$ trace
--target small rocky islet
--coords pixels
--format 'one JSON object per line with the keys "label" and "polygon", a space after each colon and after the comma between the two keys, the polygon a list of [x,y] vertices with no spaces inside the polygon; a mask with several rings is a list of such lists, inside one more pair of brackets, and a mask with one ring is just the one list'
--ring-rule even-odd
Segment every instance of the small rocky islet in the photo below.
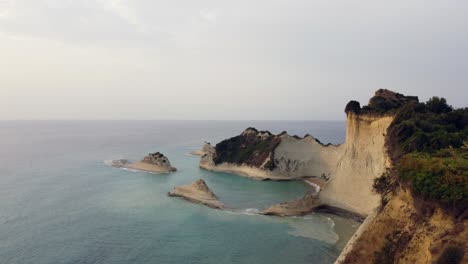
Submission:
{"label": "small rocky islet", "polygon": [[214,193],[207,185],[203,179],[199,179],[193,183],[189,185],[185,185],[174,187],[173,190],[168,193],[169,196],[181,197],[189,201],[196,203],[202,204],[213,208],[220,209],[224,209],[224,204],[218,200],[217,196]]}
{"label": "small rocky islet", "polygon": [[136,162],[131,162],[124,159],[120,159],[112,161],[112,167],[132,169],[149,172],[163,173],[174,172],[178,170],[172,166],[168,158],[163,154],[159,152],[150,153],[146,156],[140,161]]}

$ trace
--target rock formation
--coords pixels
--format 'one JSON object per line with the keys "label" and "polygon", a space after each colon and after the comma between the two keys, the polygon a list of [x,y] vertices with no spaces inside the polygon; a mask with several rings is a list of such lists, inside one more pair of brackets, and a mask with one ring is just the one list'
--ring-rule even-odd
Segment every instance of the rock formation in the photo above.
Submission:
{"label": "rock formation", "polygon": [[210,143],[209,142],[205,142],[205,143],[202,149],[193,151],[189,154],[193,155],[198,156],[203,156],[207,153],[209,152],[212,147]]}
{"label": "rock formation", "polygon": [[123,159],[116,160],[112,161],[112,166],[115,167],[121,168],[134,169],[143,171],[163,173],[166,172],[172,172],[176,171],[176,168],[171,166],[170,162],[166,156],[159,152],[151,153],[144,157],[141,161],[133,163],[127,160]]}
{"label": "rock formation", "polygon": [[[221,142],[204,155],[199,167],[216,171],[225,171],[255,178],[283,180],[312,176],[323,179],[325,183],[321,182],[318,197],[306,196],[297,200],[280,203],[267,209],[262,213],[282,216],[306,214],[312,210],[339,211],[346,214],[350,212],[362,216],[365,220],[348,243],[336,263],[468,263],[468,225],[466,203],[446,202],[447,196],[466,202],[466,188],[457,188],[466,183],[465,162],[468,143],[462,138],[468,126],[466,108],[453,110],[452,115],[446,114],[453,109],[446,104],[445,99],[434,97],[426,103],[419,103],[416,96],[407,96],[380,88],[363,108],[357,101],[350,101],[345,108],[347,118],[345,143],[338,145],[324,145],[309,135],[302,138],[284,133],[275,136],[266,131],[261,132],[251,128],[246,129],[241,135]],[[394,162],[403,155],[421,159],[427,157],[451,164],[439,163],[440,168],[451,167],[446,172],[436,175],[427,173],[421,182],[422,169],[412,163],[407,164],[415,175],[413,182],[392,176],[396,184],[393,190],[383,196],[373,192],[374,180],[390,168],[390,173],[398,173],[400,163]],[[406,146],[405,136],[422,140],[411,145],[412,153],[402,151],[402,146]],[[418,146],[428,147],[423,144],[429,144],[440,152],[421,151]],[[437,128],[440,133],[432,135],[430,128],[453,125],[453,128]],[[433,188],[436,181],[441,179],[443,184]],[[444,140],[445,149],[436,147]],[[420,189],[414,189],[415,182],[419,184]],[[399,152],[393,149],[398,142]],[[432,126],[428,122],[439,122]],[[422,139],[416,135],[428,136]],[[447,141],[448,133],[452,137]],[[452,147],[457,143],[458,149]],[[435,201],[435,197],[443,198]]]}
{"label": "rock formation", "polygon": [[214,193],[212,192],[203,179],[199,179],[190,185],[184,185],[175,187],[172,191],[167,194],[170,196],[174,196],[181,197],[189,201],[196,203],[202,204],[213,208],[222,209],[224,208],[224,203],[220,202]]}
{"label": "rock formation", "polygon": [[393,119],[393,111],[407,102],[412,101],[417,101],[417,97],[406,96],[387,90],[381,89],[376,92],[374,97],[370,99],[369,105],[362,108],[358,102],[352,101],[346,106],[345,111],[347,115],[346,140],[342,145],[323,144],[312,136],[308,135],[302,138],[288,135],[285,131],[276,136],[267,131],[259,131],[253,128],[248,128],[240,135],[223,141],[206,151],[200,162],[200,167],[208,170],[229,172],[258,179],[283,180],[299,179],[309,177],[325,178],[329,180],[322,189],[319,196],[320,201],[330,207],[335,207],[355,213],[365,217],[379,204],[379,195],[372,192],[373,179],[381,175],[390,164],[385,148],[385,137],[386,131]]}
{"label": "rock formation", "polygon": [[310,213],[321,204],[319,200],[316,195],[310,195],[308,194],[301,198],[296,200],[288,201],[276,204],[263,211],[262,214],[266,215],[287,216],[302,216]]}

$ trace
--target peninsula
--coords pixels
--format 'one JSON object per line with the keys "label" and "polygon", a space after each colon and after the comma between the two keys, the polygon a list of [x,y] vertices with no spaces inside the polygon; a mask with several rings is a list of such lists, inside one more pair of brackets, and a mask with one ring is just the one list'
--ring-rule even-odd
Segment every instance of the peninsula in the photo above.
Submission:
{"label": "peninsula", "polygon": [[346,120],[346,138],[344,143],[339,145],[324,144],[310,134],[300,137],[283,132],[277,135],[249,127],[239,135],[222,141],[213,146],[205,144],[199,166],[204,170],[227,172],[260,180],[294,180],[303,179],[309,182],[321,182],[318,196],[306,196],[300,199],[281,203],[264,210],[263,214],[284,216],[305,214],[314,210],[341,211],[361,217],[364,221],[335,263],[382,263],[468,263],[467,243],[468,239],[467,217],[468,191],[468,108],[453,109],[444,98],[434,97],[426,102],[420,102],[417,96],[407,96],[385,89],[379,89],[369,101],[368,105],[362,107],[358,101],[351,101],[345,106]]}

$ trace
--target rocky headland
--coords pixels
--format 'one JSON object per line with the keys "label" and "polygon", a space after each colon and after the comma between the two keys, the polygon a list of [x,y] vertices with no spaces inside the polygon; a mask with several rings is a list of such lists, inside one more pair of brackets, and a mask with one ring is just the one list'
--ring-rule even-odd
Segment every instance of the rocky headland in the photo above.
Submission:
{"label": "rocky headland", "polygon": [[467,228],[468,178],[468,108],[454,109],[442,98],[434,97],[425,103],[420,103],[417,96],[407,96],[381,88],[369,101],[368,105],[362,107],[358,101],[351,101],[345,106],[346,120],[346,138],[344,143],[339,145],[323,144],[312,136],[290,136],[285,132],[275,135],[267,131],[259,131],[254,128],[248,128],[239,135],[225,140],[213,146],[207,146],[200,161],[200,167],[207,170],[227,172],[262,180],[290,180],[305,179],[321,188],[318,196],[306,196],[300,199],[281,203],[266,209],[263,214],[286,216],[307,214],[312,211],[334,211],[359,217],[365,220],[338,259],[336,263],[468,263],[467,249],[468,233]]}
{"label": "rocky headland", "polygon": [[[200,167],[207,170],[227,172],[262,180],[292,180],[312,178],[326,180],[318,197],[323,204],[349,211],[364,217],[371,213],[379,204],[380,196],[372,191],[373,179],[381,175],[390,165],[390,160],[385,149],[385,137],[387,129],[393,121],[392,111],[411,101],[417,101],[417,97],[407,96],[381,89],[370,100],[368,105],[362,108],[358,102],[352,101],[344,108],[347,118],[345,143],[338,145],[324,144],[309,134],[302,137],[292,136],[284,132],[274,135],[268,131],[259,131],[254,128],[248,128],[238,136],[227,139],[213,146],[206,146],[206,150],[200,161]],[[388,111],[384,113],[376,110],[385,107]]]}
{"label": "rocky headland", "polygon": [[132,169],[149,172],[164,173],[173,172],[177,170],[176,168],[172,166],[168,158],[160,152],[151,153],[144,157],[141,161],[137,162],[131,162],[127,160],[123,159],[116,160],[112,161],[112,166],[114,167]]}
{"label": "rocky headland", "polygon": [[174,189],[167,194],[171,196],[181,197],[189,201],[200,204],[206,205],[206,206],[218,209],[224,209],[224,204],[218,200],[217,196],[213,192],[206,184],[203,179],[200,179],[189,185],[185,185],[174,187]]}

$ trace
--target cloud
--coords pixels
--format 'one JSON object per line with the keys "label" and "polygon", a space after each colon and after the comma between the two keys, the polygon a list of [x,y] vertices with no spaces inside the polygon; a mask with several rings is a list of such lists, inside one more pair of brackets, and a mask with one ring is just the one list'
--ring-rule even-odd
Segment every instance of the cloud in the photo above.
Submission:
{"label": "cloud", "polygon": [[[80,113],[80,104],[94,99],[93,106],[86,110],[89,116],[100,111],[101,100],[96,95],[111,94],[113,104],[105,114],[111,115],[118,106],[121,115],[136,116],[142,112],[153,119],[164,113],[171,117],[220,119],[229,118],[337,119],[343,117],[342,108],[350,98],[365,102],[373,91],[379,88],[391,88],[403,93],[420,95],[423,100],[432,95],[443,95],[455,106],[465,105],[466,91],[462,89],[468,80],[468,23],[468,2],[427,0],[383,2],[368,0],[352,3],[348,1],[268,0],[249,1],[187,0],[162,1],[154,0],[0,0],[0,74],[0,90],[10,89],[8,95],[0,95],[0,105],[10,104],[0,116],[9,116],[14,109],[27,109],[23,94],[33,94],[45,102],[60,101],[60,109],[45,109],[53,103],[43,105],[44,117],[60,111],[64,117],[74,108],[74,113]],[[75,96],[71,100],[62,98],[71,91]],[[134,113],[132,109],[142,109],[142,105],[149,110]]]}
{"label": "cloud", "polygon": [[0,19],[7,19],[14,16],[14,9],[15,11],[14,5],[15,7],[15,2],[12,0],[0,0]]}
{"label": "cloud", "polygon": [[118,16],[132,25],[134,25],[138,33],[145,33],[147,26],[143,21],[141,21],[135,10],[129,5],[128,0],[127,2],[120,0],[97,0],[102,5],[105,10],[109,10],[113,12]]}

